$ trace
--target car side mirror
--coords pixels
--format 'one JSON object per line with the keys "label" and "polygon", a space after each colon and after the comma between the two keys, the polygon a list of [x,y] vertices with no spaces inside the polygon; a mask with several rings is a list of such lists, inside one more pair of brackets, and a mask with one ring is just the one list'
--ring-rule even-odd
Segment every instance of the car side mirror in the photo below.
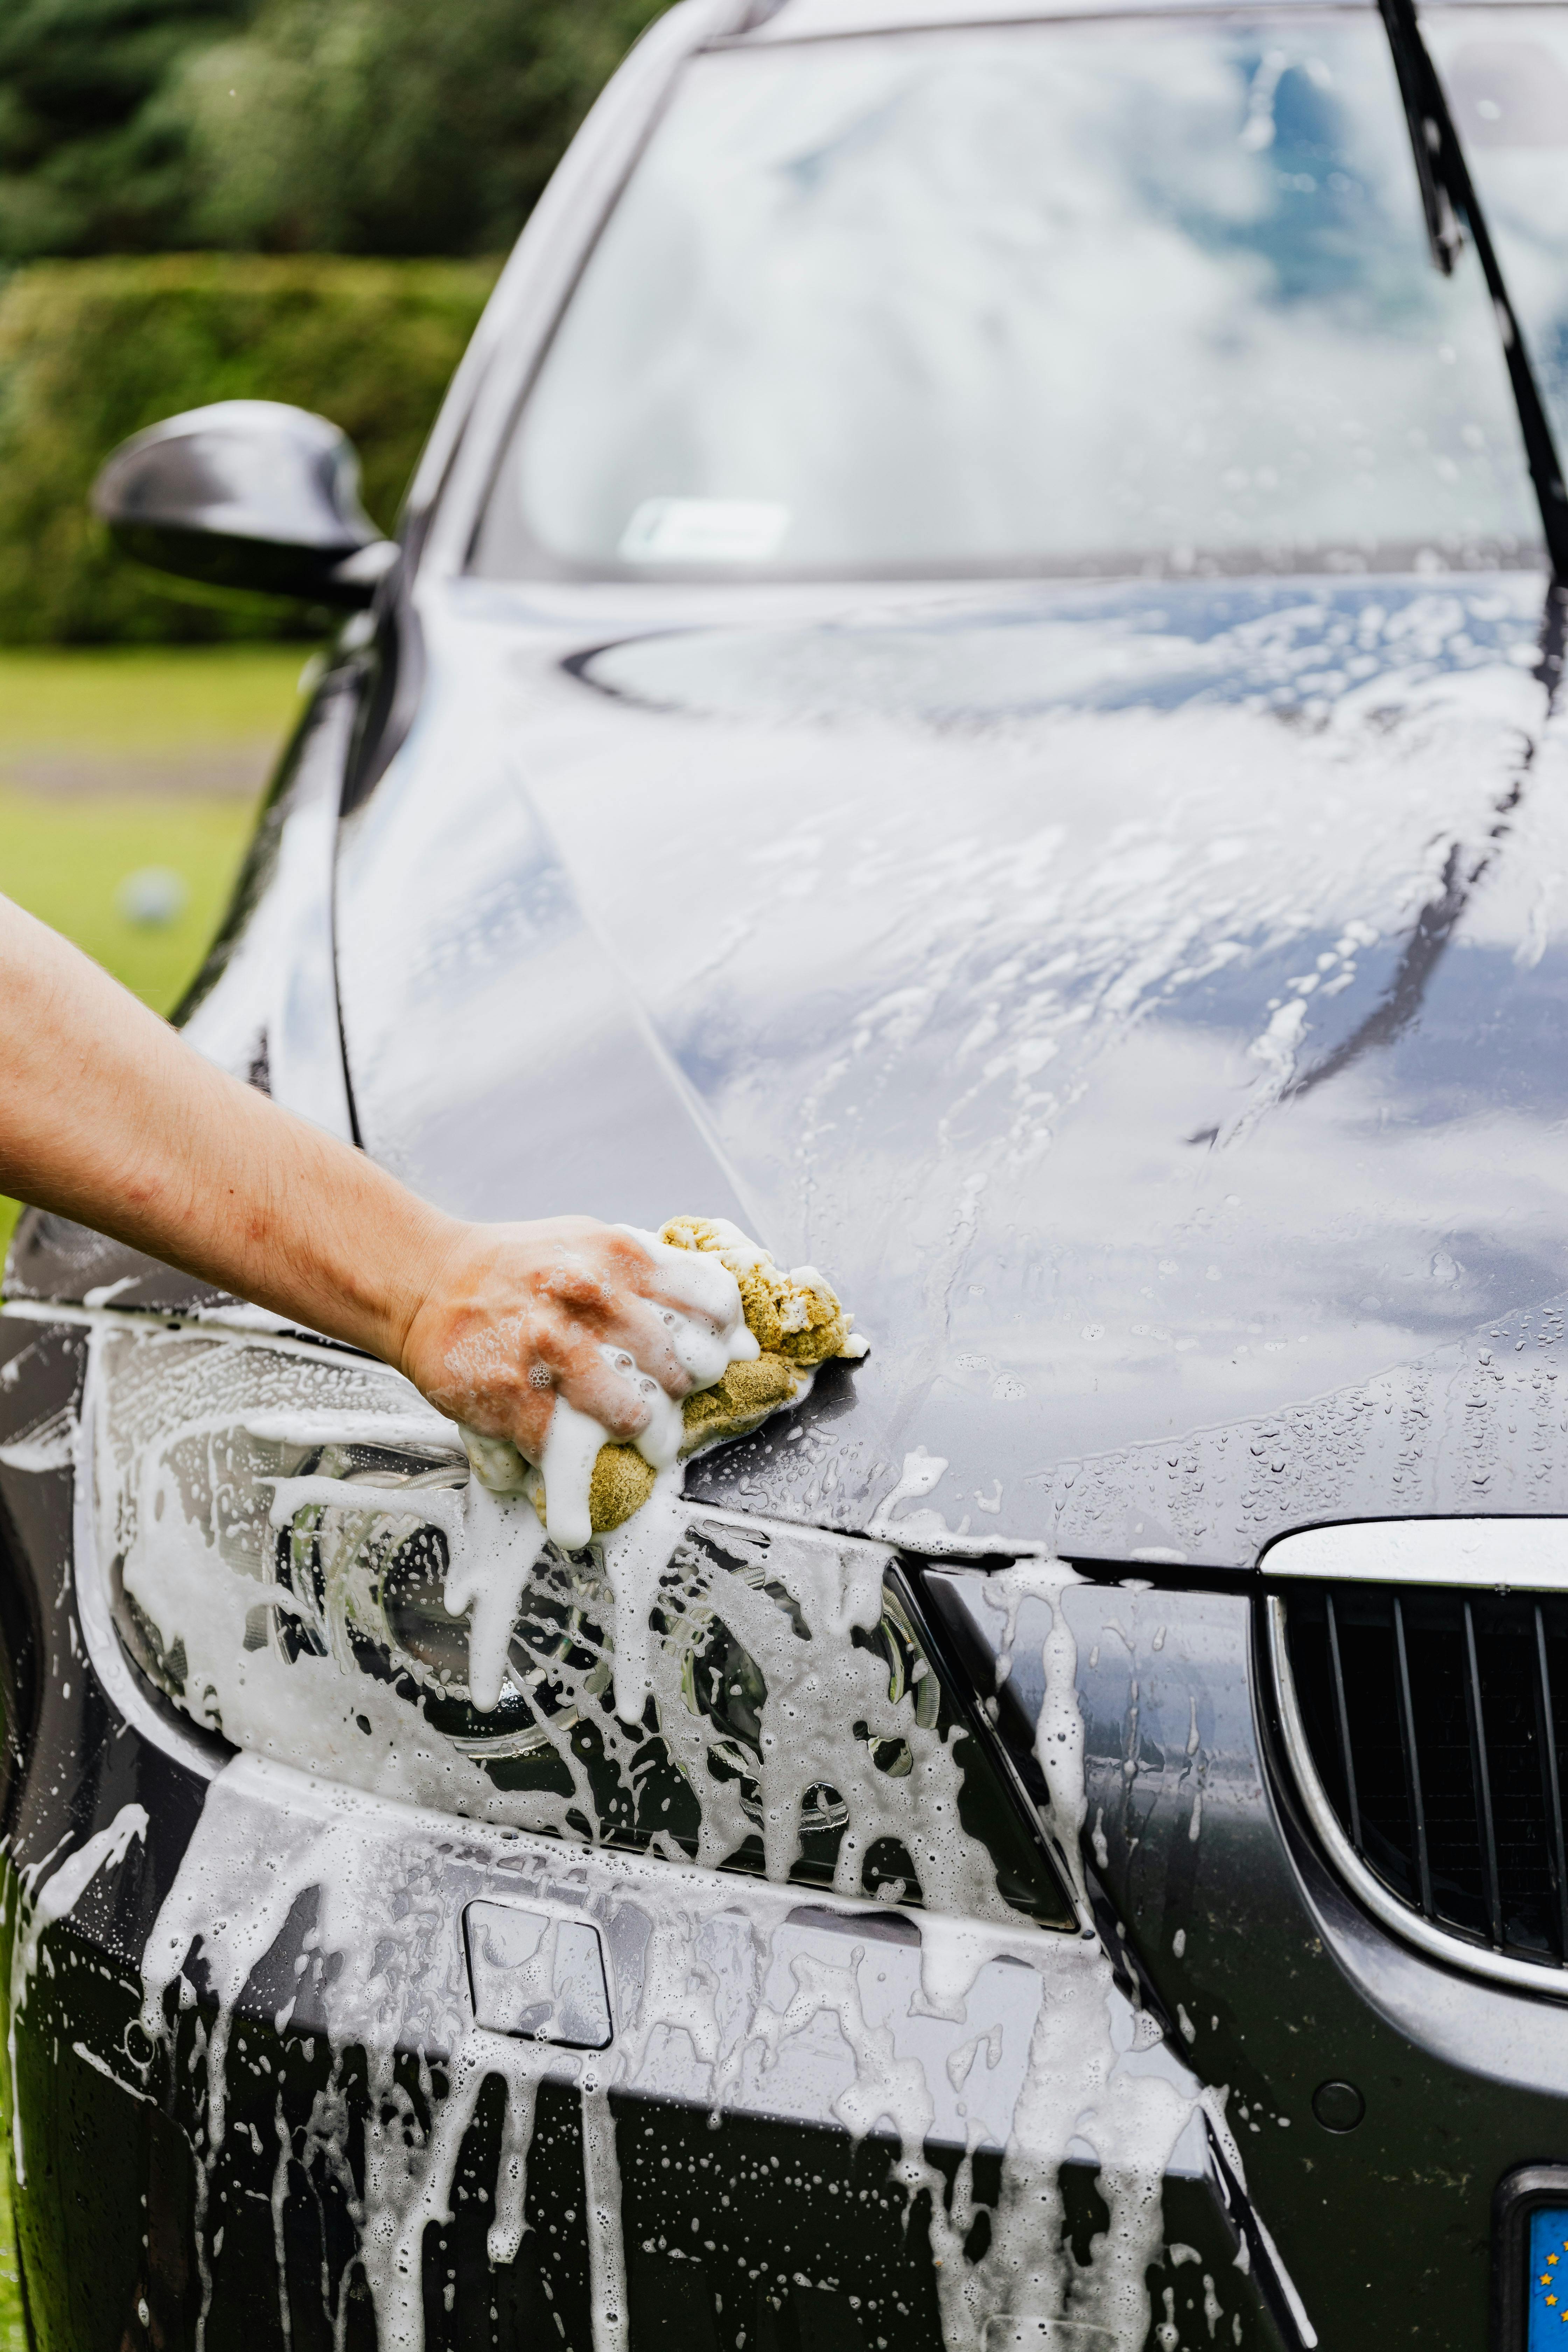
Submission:
{"label": "car side mirror", "polygon": [[92,488],[91,506],[121,550],[145,564],[219,588],[246,590],[348,607],[369,604],[376,583],[395,558],[395,543],[380,536],[360,503],[358,458],[347,436],[328,420],[296,407],[267,401],[234,400],[186,412],[150,427],[119,446],[103,466]]}

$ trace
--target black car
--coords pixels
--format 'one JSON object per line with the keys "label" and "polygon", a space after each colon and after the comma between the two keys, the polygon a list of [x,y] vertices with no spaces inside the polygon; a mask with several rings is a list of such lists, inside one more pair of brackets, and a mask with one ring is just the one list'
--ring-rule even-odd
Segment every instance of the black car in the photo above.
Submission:
{"label": "black car", "polygon": [[[1205,2352],[1208,2347],[1540,2350],[1568,2320],[1568,744],[1558,707],[1568,572],[1568,11],[1544,5],[1084,8],[1054,20],[1026,0],[684,0],[645,37],[587,121],[510,261],[420,466],[396,544],[374,539],[332,427],[265,403],[179,417],[114,455],[98,504],[126,548],[207,582],[338,604],[348,614],[267,804],[233,908],[181,1017],[194,1044],[462,1215],[718,1216],[830,1276],[872,1346],[599,1544],[568,1554],[471,1478],[457,1433],[393,1372],[45,1215],[19,1228],[0,1327],[0,1514],[11,2165],[28,2328],[46,2352]],[[521,1578],[500,1695],[469,1675],[468,1601],[506,1573]]]}

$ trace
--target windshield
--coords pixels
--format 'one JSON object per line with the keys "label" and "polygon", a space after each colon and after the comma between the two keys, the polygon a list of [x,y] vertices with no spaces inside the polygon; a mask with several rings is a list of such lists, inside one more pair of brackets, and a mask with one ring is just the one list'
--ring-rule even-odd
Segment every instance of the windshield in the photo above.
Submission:
{"label": "windshield", "polygon": [[1426,42],[1444,79],[1451,110],[1560,449],[1568,448],[1568,12],[1558,9],[1489,5],[1431,10],[1422,18]]}
{"label": "windshield", "polygon": [[690,63],[581,278],[505,450],[477,548],[477,568],[491,575],[859,576],[1458,567],[1538,561],[1539,530],[1494,320],[1471,249],[1447,280],[1431,267],[1394,64],[1371,9],[1332,16],[1028,25],[853,38],[710,54]]}

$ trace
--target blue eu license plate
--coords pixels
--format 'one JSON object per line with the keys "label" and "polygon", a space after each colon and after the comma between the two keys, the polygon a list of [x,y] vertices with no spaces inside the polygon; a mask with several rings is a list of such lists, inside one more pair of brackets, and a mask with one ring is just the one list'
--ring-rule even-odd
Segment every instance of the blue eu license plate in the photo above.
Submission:
{"label": "blue eu license plate", "polygon": [[1545,2352],[1546,2347],[1568,2347],[1568,2206],[1538,2206],[1529,2216],[1529,2262],[1528,2317],[1525,2352]]}

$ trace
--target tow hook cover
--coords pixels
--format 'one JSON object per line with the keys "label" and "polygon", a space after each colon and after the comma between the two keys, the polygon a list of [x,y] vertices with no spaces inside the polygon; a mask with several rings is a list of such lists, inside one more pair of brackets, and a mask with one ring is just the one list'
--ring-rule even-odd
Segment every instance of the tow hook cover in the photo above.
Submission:
{"label": "tow hook cover", "polygon": [[595,1927],[586,1922],[486,1901],[475,1901],[465,1908],[464,1928],[469,1983],[477,2024],[510,2036],[576,2048],[601,2049],[610,2044],[613,2031],[600,1938]]}

